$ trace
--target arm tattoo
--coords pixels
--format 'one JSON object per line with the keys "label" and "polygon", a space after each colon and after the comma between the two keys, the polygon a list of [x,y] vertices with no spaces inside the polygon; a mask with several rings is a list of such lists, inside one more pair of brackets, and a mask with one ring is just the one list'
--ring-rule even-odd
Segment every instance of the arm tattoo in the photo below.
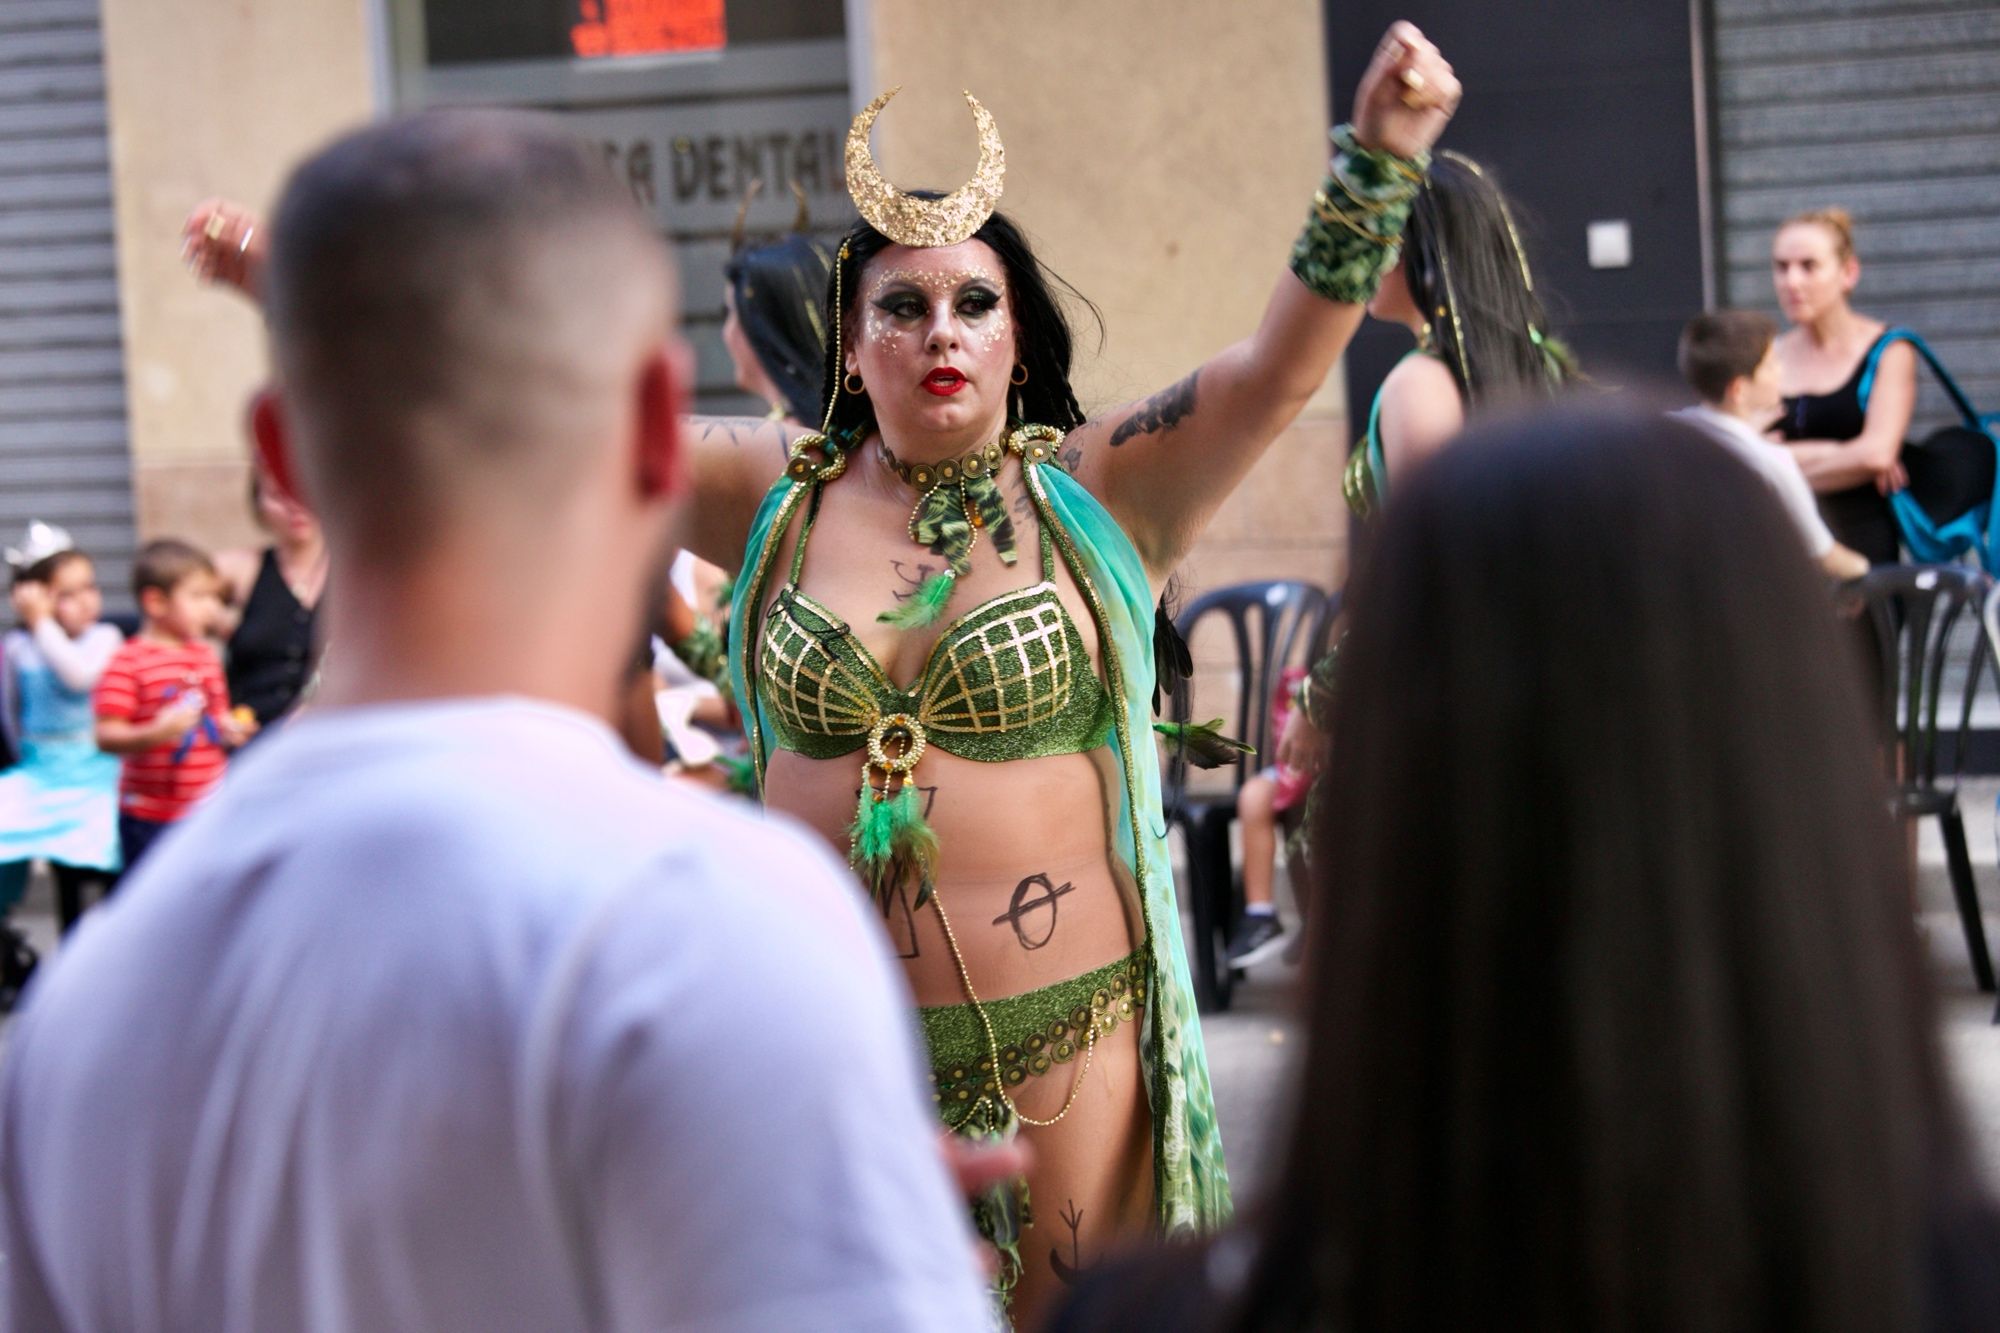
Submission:
{"label": "arm tattoo", "polygon": [[1116,427],[1109,440],[1111,446],[1116,447],[1139,435],[1163,432],[1171,429],[1187,416],[1195,406],[1199,370],[1141,402],[1135,411]]}
{"label": "arm tattoo", "polygon": [[750,418],[695,415],[688,418],[688,423],[699,431],[698,442],[703,443],[719,440],[733,448],[740,448],[747,444],[773,445],[782,453],[789,449],[789,440],[786,428],[778,423]]}
{"label": "arm tattoo", "polygon": [[1083,462],[1083,451],[1080,445],[1072,443],[1066,443],[1060,451],[1059,456],[1063,467],[1074,477]]}

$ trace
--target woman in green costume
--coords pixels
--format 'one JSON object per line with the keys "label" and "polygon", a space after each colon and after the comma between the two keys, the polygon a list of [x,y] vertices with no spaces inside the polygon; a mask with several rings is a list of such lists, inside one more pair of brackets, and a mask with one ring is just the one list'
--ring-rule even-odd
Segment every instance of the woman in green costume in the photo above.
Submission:
{"label": "woman in green costume", "polygon": [[[1446,150],[1433,163],[1410,211],[1400,262],[1383,279],[1367,310],[1373,318],[1409,328],[1416,345],[1385,377],[1372,402],[1365,431],[1354,447],[1343,475],[1343,495],[1354,517],[1365,520],[1387,500],[1391,477],[1402,477],[1460,433],[1470,412],[1551,397],[1577,375],[1567,349],[1552,334],[1508,200],[1495,181],[1474,160]],[[1324,758],[1338,648],[1315,664],[1300,688],[1279,743],[1279,763],[1315,772]],[[1308,838],[1295,835],[1287,847],[1294,885],[1304,884]],[[1314,785],[1300,829],[1313,827]]]}
{"label": "woman in green costume", "polygon": [[[835,263],[824,429],[802,440],[772,427],[710,421],[695,542],[715,559],[743,549],[730,644],[765,799],[845,847],[875,898],[916,996],[944,1124],[970,1135],[1024,1133],[1035,1151],[1025,1190],[986,1199],[976,1220],[1001,1251],[1000,1284],[1025,1324],[1072,1275],[1127,1235],[1212,1227],[1229,1213],[1228,1190],[1172,890],[1151,725],[1153,612],[1159,589],[1218,506],[1326,376],[1388,265],[1431,145],[1458,97],[1449,67],[1416,29],[1400,24],[1385,40],[1356,98],[1355,125],[1334,132],[1338,155],[1258,331],[1161,393],[1086,421],[1070,388],[1071,336],[1045,276],[1016,228],[991,210],[1000,186],[998,133],[974,101],[983,161],[971,184],[943,198],[901,194],[874,172],[865,136],[885,97],[864,111],[848,141],[848,178],[862,216]],[[728,522],[755,504],[747,542]]]}
{"label": "woman in green costume", "polygon": [[[977,176],[942,198],[899,192],[875,171],[866,135],[886,96],[863,112],[848,139],[847,176],[862,216],[833,265],[822,430],[809,435],[782,422],[698,418],[691,427],[696,494],[687,545],[715,564],[740,566],[729,641],[762,798],[846,850],[876,902],[920,1010],[942,1122],[968,1137],[1024,1135],[1033,1151],[1026,1182],[985,1196],[974,1218],[999,1251],[998,1287],[1026,1326],[1071,1277],[1125,1237],[1211,1228],[1229,1216],[1229,1191],[1178,925],[1151,725],[1157,593],[1217,508],[1321,384],[1390,265],[1431,146],[1458,101],[1452,69],[1412,25],[1396,24],[1376,53],[1299,240],[1257,330],[1164,391],[1086,422],[1070,386],[1071,335],[1045,275],[1016,228],[995,212],[1005,163],[992,119],[972,101],[983,149]],[[247,217],[205,210],[191,223],[190,245],[202,270],[254,292],[261,242]]]}

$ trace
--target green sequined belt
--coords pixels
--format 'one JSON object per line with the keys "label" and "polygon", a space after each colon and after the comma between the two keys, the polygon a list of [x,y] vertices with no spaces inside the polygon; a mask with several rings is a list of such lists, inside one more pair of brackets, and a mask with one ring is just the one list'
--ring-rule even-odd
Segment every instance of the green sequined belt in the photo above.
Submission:
{"label": "green sequined belt", "polygon": [[1002,1082],[1009,1090],[1082,1054],[1094,1018],[1100,1038],[1141,1011],[1146,998],[1142,955],[1135,953],[1090,972],[1019,995],[983,1002],[998,1050],[1000,1065],[998,1081],[977,1012],[969,1003],[917,1009],[930,1059],[935,1101],[947,1126],[957,1125],[981,1096],[996,1097]]}

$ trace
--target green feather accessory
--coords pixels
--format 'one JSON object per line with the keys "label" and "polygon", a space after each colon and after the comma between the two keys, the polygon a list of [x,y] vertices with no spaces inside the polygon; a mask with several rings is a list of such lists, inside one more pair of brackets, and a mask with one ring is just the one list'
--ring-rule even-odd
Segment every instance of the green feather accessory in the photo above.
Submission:
{"label": "green feather accessory", "polygon": [[1242,757],[1257,754],[1254,747],[1240,740],[1224,735],[1221,731],[1222,719],[1217,718],[1202,724],[1156,722],[1153,729],[1168,740],[1188,762],[1201,769],[1220,768],[1236,762]]}
{"label": "green feather accessory", "polygon": [[674,652],[693,673],[716,685],[725,698],[731,697],[726,646],[720,629],[707,615],[698,615],[694,626],[686,636],[673,645]]}
{"label": "green feather accessory", "polygon": [[879,615],[878,622],[890,624],[903,629],[922,628],[935,623],[941,616],[954,590],[957,574],[949,570],[926,576],[915,592],[896,607]]}
{"label": "green feather accessory", "polygon": [[856,818],[850,830],[850,862],[861,875],[876,903],[886,908],[896,891],[916,881],[917,894],[913,906],[921,909],[932,893],[939,840],[924,816],[922,791],[907,781],[894,795],[883,795],[872,786],[872,779],[865,782],[860,795]]}
{"label": "green feather accessory", "polygon": [[736,795],[755,798],[756,794],[756,781],[754,765],[749,758],[735,758],[727,755],[718,757],[716,764],[726,776],[727,790]]}
{"label": "green feather accessory", "polygon": [[911,539],[945,561],[946,573],[929,577],[911,599],[879,616],[877,620],[903,628],[921,628],[938,621],[952,593],[955,578],[966,573],[981,530],[989,531],[1002,563],[1012,567],[1018,560],[1017,534],[1007,501],[995,479],[1006,453],[998,441],[966,457],[934,465],[904,464],[883,444],[882,450],[891,467],[904,482],[921,491],[910,515],[908,530]]}

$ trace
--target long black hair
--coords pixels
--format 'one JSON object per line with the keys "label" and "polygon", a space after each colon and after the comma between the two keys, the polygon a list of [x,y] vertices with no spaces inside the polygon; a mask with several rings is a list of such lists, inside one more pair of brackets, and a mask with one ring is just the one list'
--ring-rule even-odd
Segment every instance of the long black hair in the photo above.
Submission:
{"label": "long black hair", "polygon": [[742,329],[760,363],[781,395],[787,414],[800,422],[818,424],[817,369],[825,354],[824,297],[834,253],[825,240],[803,231],[774,240],[738,247],[724,267]]}
{"label": "long black hair", "polygon": [[[1067,431],[1086,421],[1070,382],[1075,339],[1062,297],[1083,307],[1102,326],[1096,307],[1075,288],[1041,265],[1024,233],[1005,214],[995,211],[971,237],[992,248],[1007,275],[1018,362],[1027,369],[1026,383],[1010,388],[1009,415],[1013,421],[1049,425]],[[862,220],[844,237],[844,259],[836,257],[836,271],[827,287],[825,305],[828,329],[837,329],[858,298],[859,275],[866,262],[894,242]],[[876,426],[872,402],[864,395],[850,394],[840,387],[845,371],[840,354],[843,338],[827,342],[820,413],[812,425],[823,419],[827,399],[835,400],[832,426],[835,434],[872,431]],[[911,191],[924,200],[942,198],[938,191]],[[849,310],[836,306],[836,284]]]}
{"label": "long black hair", "polygon": [[1550,333],[1547,313],[1537,293],[1511,206],[1492,176],[1468,158],[1448,152],[1437,155],[1413,203],[1405,234],[1401,261],[1412,299],[1431,327],[1432,347],[1450,370],[1469,406],[1547,397],[1575,372],[1567,351]]}
{"label": "long black hair", "polygon": [[1738,462],[1679,423],[1597,409],[1474,428],[1478,446],[1445,450],[1401,491],[1355,579],[1321,824],[1299,1109],[1233,1326],[1245,1329],[1448,1327],[1873,1330],[1918,1326],[1929,1226],[1948,1214],[1989,1222],[1946,1088],[1925,967],[1915,944],[1901,848],[1886,809],[1859,672],[1818,579],[1768,489]]}

